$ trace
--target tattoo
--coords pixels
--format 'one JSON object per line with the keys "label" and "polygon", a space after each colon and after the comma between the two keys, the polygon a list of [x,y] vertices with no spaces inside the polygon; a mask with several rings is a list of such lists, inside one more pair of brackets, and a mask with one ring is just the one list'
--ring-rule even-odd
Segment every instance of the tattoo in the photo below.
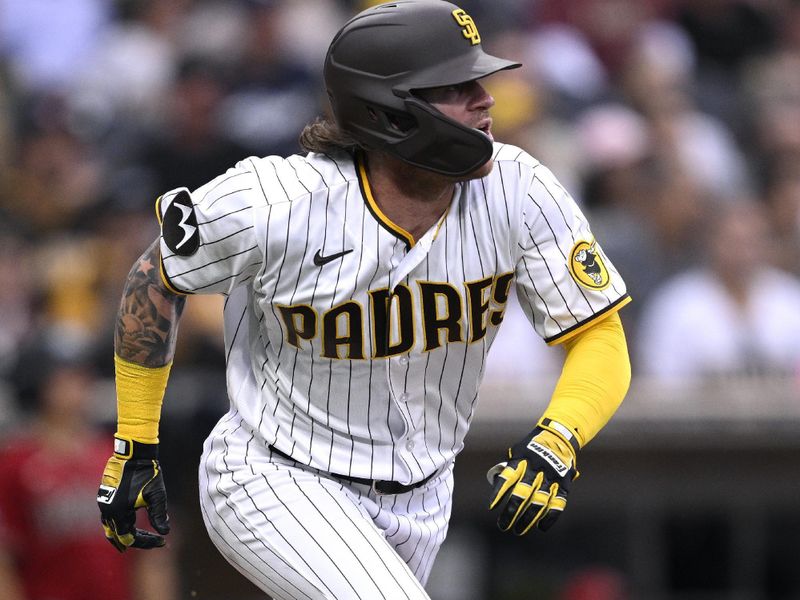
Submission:
{"label": "tattoo", "polygon": [[126,281],[115,329],[115,352],[122,359],[148,367],[160,367],[169,363],[174,356],[179,318],[185,305],[186,297],[172,292],[166,288],[159,273],[160,255],[159,243],[157,239],[139,259],[131,270]]}

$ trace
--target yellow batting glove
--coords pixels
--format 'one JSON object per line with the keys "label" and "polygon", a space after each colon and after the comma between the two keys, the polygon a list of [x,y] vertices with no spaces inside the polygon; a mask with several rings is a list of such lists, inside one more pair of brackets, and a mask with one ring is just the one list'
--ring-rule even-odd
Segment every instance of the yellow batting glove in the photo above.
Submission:
{"label": "yellow batting glove", "polygon": [[551,527],[566,507],[570,484],[578,475],[576,468],[576,454],[579,447],[577,440],[565,426],[544,418],[537,427],[521,441],[508,450],[509,460],[494,466],[487,474],[488,481],[493,485],[492,498],[489,509],[499,508],[498,527],[505,532],[511,529],[516,535],[524,535],[534,527],[543,532]]}
{"label": "yellow batting glove", "polygon": [[167,534],[170,529],[167,511],[167,499],[163,476],[158,459],[158,445],[141,443],[115,436],[113,456],[107,462],[98,491],[97,500],[106,537],[118,551],[123,552],[130,547],[148,549],[165,545],[165,537],[135,527],[136,509],[145,508],[152,526],[160,534]]}

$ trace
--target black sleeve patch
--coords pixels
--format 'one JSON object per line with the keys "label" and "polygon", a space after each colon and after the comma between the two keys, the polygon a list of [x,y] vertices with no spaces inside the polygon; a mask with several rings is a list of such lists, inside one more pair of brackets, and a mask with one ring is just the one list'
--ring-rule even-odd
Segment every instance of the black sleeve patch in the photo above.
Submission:
{"label": "black sleeve patch", "polygon": [[181,190],[174,198],[164,214],[162,225],[162,237],[167,247],[176,254],[182,256],[189,256],[195,253],[199,247],[199,231],[196,217],[190,194],[185,190]]}

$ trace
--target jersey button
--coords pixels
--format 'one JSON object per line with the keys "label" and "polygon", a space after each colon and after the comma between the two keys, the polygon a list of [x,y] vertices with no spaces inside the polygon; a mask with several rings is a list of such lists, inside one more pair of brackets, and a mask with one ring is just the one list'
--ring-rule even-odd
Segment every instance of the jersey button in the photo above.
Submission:
{"label": "jersey button", "polygon": [[408,440],[405,446],[407,450],[411,451],[413,450],[415,446],[415,442],[411,440]]}
{"label": "jersey button", "polygon": [[406,402],[409,398],[409,394],[407,393],[403,393],[399,396],[399,400]]}
{"label": "jersey button", "polygon": [[399,359],[399,363],[402,365],[407,365],[409,361],[409,358],[406,356],[401,356]]}

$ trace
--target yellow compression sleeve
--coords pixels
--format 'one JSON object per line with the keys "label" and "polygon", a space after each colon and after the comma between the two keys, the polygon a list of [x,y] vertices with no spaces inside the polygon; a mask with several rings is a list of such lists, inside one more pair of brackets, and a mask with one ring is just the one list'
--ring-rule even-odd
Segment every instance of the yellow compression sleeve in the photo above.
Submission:
{"label": "yellow compression sleeve", "polygon": [[157,444],[162,403],[172,363],[156,368],[151,368],[132,363],[115,355],[115,377],[117,396],[117,433],[119,437],[149,444]]}
{"label": "yellow compression sleeve", "polygon": [[614,313],[598,322],[564,343],[567,353],[563,369],[543,418],[549,418],[564,425],[574,432],[582,448],[590,441],[608,421],[620,405],[630,385],[631,370],[624,330],[618,314]]}

